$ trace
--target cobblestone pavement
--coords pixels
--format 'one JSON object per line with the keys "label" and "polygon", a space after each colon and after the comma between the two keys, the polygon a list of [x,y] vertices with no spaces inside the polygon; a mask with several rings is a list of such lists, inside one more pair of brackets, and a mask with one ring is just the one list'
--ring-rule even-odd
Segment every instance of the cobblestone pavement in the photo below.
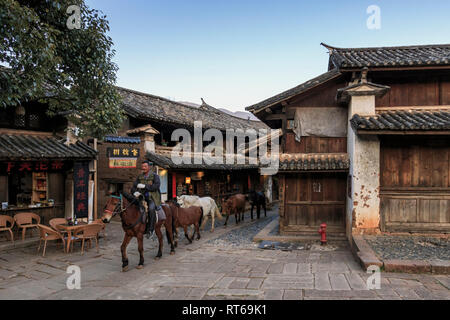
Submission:
{"label": "cobblestone pavement", "polygon": [[[248,220],[236,227],[233,221],[227,229],[223,227],[223,220],[216,223],[217,227],[214,233],[209,233],[209,227],[202,233],[202,239],[189,246],[185,240],[180,242],[175,255],[169,256],[169,248],[165,242],[162,260],[155,261],[157,241],[145,240],[145,252],[146,264],[143,270],[134,269],[138,262],[137,244],[134,238],[129,246],[130,271],[121,273],[120,245],[123,234],[120,224],[112,223],[107,226],[107,239],[101,239],[99,254],[93,248],[81,256],[78,244],[74,249],[74,253],[65,254],[53,244],[49,244],[46,257],[36,254],[36,248],[17,249],[6,253],[0,253],[0,299],[217,299],[450,299],[450,276],[381,273],[381,290],[366,290],[366,280],[369,275],[363,272],[346,247],[336,246],[324,251],[312,245],[311,250],[265,250],[247,246],[246,239],[242,247],[234,245],[238,235],[246,237],[256,231],[256,225],[262,228],[276,213],[271,211],[265,221],[252,222]],[[70,264],[81,267],[81,290],[68,290],[65,283],[70,275],[65,270]],[[236,235],[227,239],[229,233]],[[214,242],[217,237],[221,243]]]}
{"label": "cobblestone pavement", "polygon": [[418,260],[433,259],[450,260],[450,242],[448,238],[436,238],[420,236],[366,236],[365,238],[368,243],[373,249],[377,255],[383,259],[393,259]]}

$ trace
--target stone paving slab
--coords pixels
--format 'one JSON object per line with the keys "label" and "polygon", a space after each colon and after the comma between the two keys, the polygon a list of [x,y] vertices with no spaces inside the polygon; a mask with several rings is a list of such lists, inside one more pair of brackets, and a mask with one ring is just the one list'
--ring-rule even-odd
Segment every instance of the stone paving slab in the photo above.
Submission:
{"label": "stone paving slab", "polygon": [[[223,300],[272,299],[276,300],[351,299],[427,299],[441,299],[450,300],[450,276],[430,274],[381,273],[381,288],[376,290],[366,290],[366,282],[369,276],[357,263],[348,248],[324,248],[312,246],[310,250],[299,250],[285,251],[233,246],[211,245],[211,240],[237,228],[243,228],[238,234],[245,234],[245,229],[253,223],[247,220],[243,225],[229,227],[226,231],[218,224],[214,233],[204,232],[200,241],[196,241],[191,245],[180,243],[175,255],[169,255],[169,249],[165,243],[162,259],[157,261],[153,259],[157,251],[157,242],[149,239],[145,243],[145,267],[140,270],[136,269],[138,258],[135,240],[129,246],[130,267],[128,272],[121,272],[120,246],[123,233],[119,224],[111,224],[107,226],[108,240],[101,240],[99,253],[92,249],[82,256],[77,245],[73,253],[63,254],[59,248],[49,247],[46,257],[38,255],[35,248],[21,248],[12,252],[0,253],[0,299],[68,299],[72,300],[95,299],[144,299]],[[81,267],[81,290],[67,290],[66,283],[68,276],[66,267],[73,264]]]}

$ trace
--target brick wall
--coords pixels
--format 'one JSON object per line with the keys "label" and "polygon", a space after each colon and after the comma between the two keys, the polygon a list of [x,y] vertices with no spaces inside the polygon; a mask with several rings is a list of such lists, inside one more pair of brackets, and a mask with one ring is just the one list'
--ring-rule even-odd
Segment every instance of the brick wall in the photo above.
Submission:
{"label": "brick wall", "polygon": [[[137,144],[115,143],[103,142],[98,145],[98,153],[99,151],[98,160],[98,215],[101,216],[108,197],[108,187],[110,182],[119,183],[124,183],[124,191],[129,192],[134,181],[140,172],[140,165],[143,160],[145,160],[144,143]],[[107,148],[137,148],[140,150],[140,154],[137,160],[137,168],[109,168],[109,159],[107,153]]]}

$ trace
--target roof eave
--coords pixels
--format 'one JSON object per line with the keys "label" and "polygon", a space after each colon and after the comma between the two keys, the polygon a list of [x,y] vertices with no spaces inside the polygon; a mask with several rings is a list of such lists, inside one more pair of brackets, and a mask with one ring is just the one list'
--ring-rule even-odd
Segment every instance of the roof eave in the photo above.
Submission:
{"label": "roof eave", "polygon": [[[293,88],[287,90],[279,94],[269,98],[259,103],[245,108],[246,111],[249,111],[255,115],[260,112],[266,109],[290,99],[294,97],[305,93],[338,77],[343,74],[336,69],[333,69],[316,77],[305,82]],[[300,90],[290,95],[274,101],[269,103],[265,105],[262,103],[284,93],[285,92],[289,91],[306,84],[311,81],[327,74],[330,73],[330,77],[326,77],[326,78],[310,87],[305,88],[304,90]],[[255,106],[262,104],[261,106],[255,108]]]}

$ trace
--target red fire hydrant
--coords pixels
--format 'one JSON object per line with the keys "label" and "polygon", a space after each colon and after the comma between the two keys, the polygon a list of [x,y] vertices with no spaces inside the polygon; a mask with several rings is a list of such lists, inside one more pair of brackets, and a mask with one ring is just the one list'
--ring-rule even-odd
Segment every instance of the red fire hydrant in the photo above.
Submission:
{"label": "red fire hydrant", "polygon": [[320,227],[319,231],[318,231],[321,236],[321,245],[325,245],[327,243],[326,234],[326,230],[327,226],[326,223],[322,223],[320,226]]}

